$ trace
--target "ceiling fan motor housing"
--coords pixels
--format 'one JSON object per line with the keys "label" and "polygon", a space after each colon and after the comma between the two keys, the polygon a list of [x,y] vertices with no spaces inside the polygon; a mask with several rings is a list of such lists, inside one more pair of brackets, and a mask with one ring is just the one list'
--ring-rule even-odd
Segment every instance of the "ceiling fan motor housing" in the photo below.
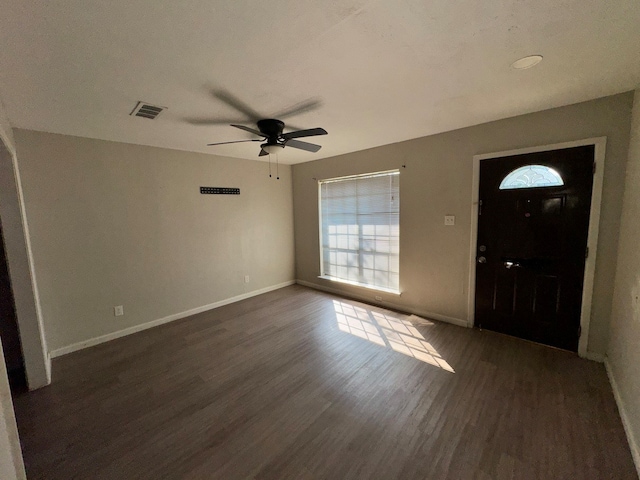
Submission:
{"label": "ceiling fan motor housing", "polygon": [[282,121],[275,119],[265,119],[257,121],[258,128],[264,135],[268,137],[268,142],[266,143],[272,144],[277,143],[278,138],[281,136],[285,125]]}

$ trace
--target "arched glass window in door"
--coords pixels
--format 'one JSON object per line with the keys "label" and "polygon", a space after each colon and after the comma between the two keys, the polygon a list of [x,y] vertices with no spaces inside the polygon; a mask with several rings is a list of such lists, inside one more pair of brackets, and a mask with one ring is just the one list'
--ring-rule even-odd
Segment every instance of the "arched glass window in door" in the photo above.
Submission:
{"label": "arched glass window in door", "polygon": [[564,182],[559,173],[555,170],[549,167],[541,165],[527,165],[516,169],[509,173],[501,182],[499,188],[501,190],[525,188],[533,188],[559,186],[563,186]]}

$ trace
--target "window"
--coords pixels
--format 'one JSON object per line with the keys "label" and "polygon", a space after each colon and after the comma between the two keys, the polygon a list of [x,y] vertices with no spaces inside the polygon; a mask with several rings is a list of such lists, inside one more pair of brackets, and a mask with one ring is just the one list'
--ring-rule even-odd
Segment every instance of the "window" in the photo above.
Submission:
{"label": "window", "polygon": [[549,167],[541,165],[526,165],[510,172],[502,181],[499,187],[500,190],[526,188],[534,188],[556,186],[564,186],[563,180],[557,171]]}
{"label": "window", "polygon": [[341,281],[399,294],[399,171],[393,171],[319,181],[320,224],[321,246],[321,275],[331,280]]}

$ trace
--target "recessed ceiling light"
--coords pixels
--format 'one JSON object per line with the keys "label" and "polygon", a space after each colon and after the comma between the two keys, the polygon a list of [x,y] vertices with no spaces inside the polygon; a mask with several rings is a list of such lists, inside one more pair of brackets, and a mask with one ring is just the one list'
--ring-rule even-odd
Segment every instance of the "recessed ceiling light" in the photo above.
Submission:
{"label": "recessed ceiling light", "polygon": [[518,70],[530,68],[538,64],[543,60],[543,56],[539,55],[530,55],[532,56],[527,56],[519,59],[511,64],[511,67]]}

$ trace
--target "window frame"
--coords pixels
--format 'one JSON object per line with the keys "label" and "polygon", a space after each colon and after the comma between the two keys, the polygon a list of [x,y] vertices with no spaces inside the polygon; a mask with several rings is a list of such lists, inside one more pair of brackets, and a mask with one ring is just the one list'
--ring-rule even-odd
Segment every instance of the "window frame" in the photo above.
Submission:
{"label": "window frame", "polygon": [[[401,295],[399,276],[400,272],[399,260],[400,256],[400,222],[399,218],[400,214],[400,203],[398,203],[398,251],[397,255],[398,259],[398,287],[397,289],[359,282],[337,277],[327,274],[324,270],[325,265],[324,244],[324,223],[322,197],[322,190],[323,184],[350,180],[388,176],[398,176],[398,182],[400,181],[400,169],[389,170],[337,177],[322,179],[317,180],[318,186],[318,214],[320,274],[318,278],[334,282],[351,285],[371,290],[378,291],[399,296]],[[392,273],[389,266],[385,271],[389,274]],[[400,185],[398,184],[398,196],[400,192]],[[359,261],[359,268],[363,268],[362,267]],[[357,250],[360,252],[360,245]]]}

